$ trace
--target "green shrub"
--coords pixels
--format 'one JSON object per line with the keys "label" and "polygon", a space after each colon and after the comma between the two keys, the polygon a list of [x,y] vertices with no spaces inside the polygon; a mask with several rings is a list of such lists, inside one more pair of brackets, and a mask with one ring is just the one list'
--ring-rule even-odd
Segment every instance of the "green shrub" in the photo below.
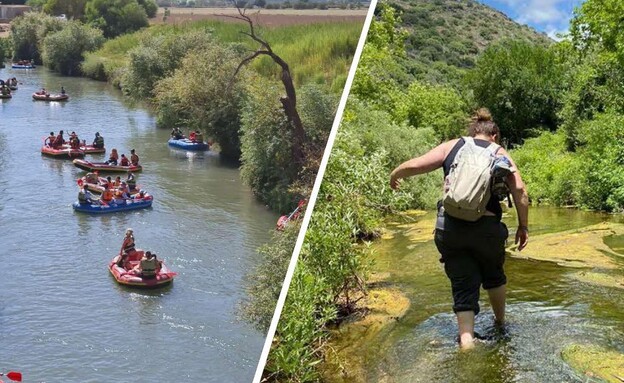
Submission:
{"label": "green shrub", "polygon": [[147,14],[144,8],[135,0],[89,0],[86,5],[85,12],[85,20],[90,24],[102,30],[106,38],[112,38],[127,33],[133,32],[148,26]]}
{"label": "green shrub", "polygon": [[139,45],[128,53],[128,63],[123,80],[125,93],[137,99],[149,99],[153,96],[154,86],[157,81],[170,75],[182,64],[182,59],[192,50],[207,49],[215,44],[215,40],[209,32],[203,31],[193,31],[185,34],[157,35],[146,34],[140,41]]}
{"label": "green shrub", "polygon": [[42,13],[32,12],[28,12],[11,21],[11,33],[13,56],[13,60],[19,60],[26,59],[33,60],[38,64],[42,64],[41,55],[43,41],[47,35],[62,30],[66,22],[56,18]]}
{"label": "green shrub", "polygon": [[205,132],[215,140],[220,146],[222,155],[229,158],[236,159],[240,158],[240,141],[239,137],[240,115],[244,93],[241,83],[241,76],[233,78],[233,74],[241,59],[240,54],[234,49],[211,42],[209,47],[188,53],[183,59],[180,67],[169,76],[158,81],[155,86],[154,93],[154,103],[156,107],[158,124],[170,128],[174,126],[183,126]]}
{"label": "green shrub", "polygon": [[62,30],[54,33],[48,34],[44,40],[42,46],[42,56],[44,65],[64,75],[81,75],[80,66],[85,52],[92,51],[100,47],[104,43],[104,38],[101,31],[76,21],[68,21]]}

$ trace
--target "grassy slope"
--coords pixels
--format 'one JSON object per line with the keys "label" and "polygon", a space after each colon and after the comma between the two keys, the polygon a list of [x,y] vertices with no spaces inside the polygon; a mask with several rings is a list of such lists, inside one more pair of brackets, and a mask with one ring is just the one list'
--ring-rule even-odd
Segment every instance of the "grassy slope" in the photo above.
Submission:
{"label": "grassy slope", "polygon": [[[280,27],[268,29],[258,28],[259,34],[271,44],[274,51],[283,57],[289,64],[294,74],[296,84],[300,85],[309,82],[324,83],[331,86],[336,91],[340,91],[343,87],[362,27],[362,22],[328,23]],[[157,25],[144,30],[108,41],[101,49],[88,55],[86,61],[95,60],[104,62],[108,74],[125,65],[128,52],[137,45],[142,34],[158,34],[183,33],[190,30],[208,28],[214,31],[215,35],[224,42],[237,42],[244,43],[252,49],[256,47],[251,39],[239,32],[246,31],[246,25],[213,21],[198,21],[179,26],[167,25]],[[265,76],[279,76],[278,67],[265,57],[253,62],[252,67]]]}
{"label": "grassy slope", "polygon": [[448,74],[442,67],[447,65],[463,69],[473,67],[477,56],[491,44],[504,39],[522,39],[545,45],[551,44],[552,40],[544,34],[539,33],[527,26],[518,24],[501,12],[473,0],[392,0],[390,4],[401,11],[402,25],[409,33],[406,43],[407,54],[412,64],[410,70],[416,77],[433,79],[433,82],[447,82],[443,76]]}

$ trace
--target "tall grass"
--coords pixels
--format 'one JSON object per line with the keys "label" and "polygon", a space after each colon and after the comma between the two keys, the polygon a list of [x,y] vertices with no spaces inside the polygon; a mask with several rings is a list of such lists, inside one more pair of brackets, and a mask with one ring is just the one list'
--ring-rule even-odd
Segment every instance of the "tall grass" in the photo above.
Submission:
{"label": "tall grass", "polygon": [[[286,26],[271,28],[257,27],[255,32],[270,43],[273,50],[289,64],[296,86],[299,87],[307,83],[325,84],[335,91],[342,90],[362,27],[361,22],[345,22],[343,23],[324,23]],[[86,56],[83,69],[88,76],[98,79],[114,80],[116,70],[124,67],[127,61],[127,53],[139,44],[142,35],[179,34],[198,29],[209,29],[222,41],[228,43],[239,43],[249,48],[250,52],[257,47],[257,43],[242,33],[248,30],[247,24],[207,20],[203,20],[180,25],[156,25],[146,29],[108,41],[101,49]],[[269,57],[260,57],[251,64],[252,68],[263,76],[279,79],[280,69]]]}

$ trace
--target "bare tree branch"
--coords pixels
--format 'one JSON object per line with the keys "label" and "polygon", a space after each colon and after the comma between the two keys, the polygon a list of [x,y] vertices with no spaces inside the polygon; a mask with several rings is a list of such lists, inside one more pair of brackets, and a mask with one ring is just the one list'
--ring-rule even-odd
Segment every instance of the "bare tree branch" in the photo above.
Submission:
{"label": "bare tree branch", "polygon": [[272,50],[268,42],[257,35],[254,26],[253,20],[245,13],[245,9],[239,8],[235,0],[230,0],[238,12],[238,16],[224,15],[223,16],[243,21],[247,23],[249,27],[249,32],[241,32],[255,41],[260,44],[263,49],[258,49],[252,54],[241,61],[238,66],[234,74],[232,82],[238,74],[243,66],[247,65],[257,57],[261,55],[268,55],[277,64],[281,67],[281,72],[280,79],[284,87],[286,94],[280,98],[284,111],[293,128],[293,140],[291,148],[294,161],[302,168],[305,162],[303,146],[306,140],[306,133],[297,109],[297,99],[296,92],[289,66],[283,59]]}

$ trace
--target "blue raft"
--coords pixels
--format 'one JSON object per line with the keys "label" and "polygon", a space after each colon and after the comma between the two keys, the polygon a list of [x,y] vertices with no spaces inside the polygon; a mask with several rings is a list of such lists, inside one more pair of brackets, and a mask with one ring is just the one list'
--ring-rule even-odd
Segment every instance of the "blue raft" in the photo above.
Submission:
{"label": "blue raft", "polygon": [[106,205],[94,204],[88,204],[82,205],[75,201],[72,206],[74,210],[85,213],[102,214],[133,210],[148,208],[152,205],[153,198],[151,196],[141,199],[119,200],[116,202],[112,202]]}
{"label": "blue raft", "polygon": [[35,65],[29,64],[12,64],[12,69],[34,69],[35,67]]}
{"label": "blue raft", "polygon": [[195,142],[190,140],[186,138],[182,139],[176,139],[172,138],[168,141],[168,145],[191,151],[205,151],[209,149],[209,145],[205,142]]}

